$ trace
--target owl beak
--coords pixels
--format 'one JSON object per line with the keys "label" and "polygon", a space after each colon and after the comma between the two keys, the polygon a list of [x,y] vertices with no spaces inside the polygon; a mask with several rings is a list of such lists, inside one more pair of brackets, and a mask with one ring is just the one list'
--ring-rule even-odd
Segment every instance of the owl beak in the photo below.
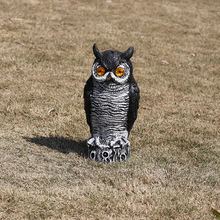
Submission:
{"label": "owl beak", "polygon": [[107,76],[106,80],[107,84],[110,84],[113,80],[112,75],[111,77],[111,72],[109,72],[109,74]]}
{"label": "owl beak", "polygon": [[111,73],[109,73],[107,77],[107,81],[110,82],[112,78],[111,75]]}

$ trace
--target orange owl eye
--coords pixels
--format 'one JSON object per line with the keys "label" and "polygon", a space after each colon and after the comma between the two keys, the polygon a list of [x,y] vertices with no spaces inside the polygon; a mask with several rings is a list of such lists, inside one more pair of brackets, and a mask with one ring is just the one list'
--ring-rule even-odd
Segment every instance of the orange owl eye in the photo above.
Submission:
{"label": "orange owl eye", "polygon": [[124,68],[120,67],[118,67],[115,72],[115,75],[119,77],[123,76],[124,74]]}
{"label": "orange owl eye", "polygon": [[97,68],[97,73],[99,76],[103,76],[104,75],[106,71],[104,67],[101,66]]}

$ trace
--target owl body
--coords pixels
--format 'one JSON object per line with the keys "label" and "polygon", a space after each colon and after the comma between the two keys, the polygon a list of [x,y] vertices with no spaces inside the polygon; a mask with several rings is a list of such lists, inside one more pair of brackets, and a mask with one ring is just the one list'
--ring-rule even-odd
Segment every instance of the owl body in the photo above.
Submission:
{"label": "owl body", "polygon": [[139,89],[132,75],[133,68],[130,59],[133,54],[133,46],[123,53],[122,52],[110,50],[100,53],[95,44],[93,48],[94,55],[96,56],[92,69],[92,75],[87,82],[84,89],[85,109],[88,123],[92,137],[87,140],[88,150],[90,158],[96,161],[104,161],[108,162],[125,160],[130,154],[130,143],[128,140],[129,133],[137,117],[137,112],[139,100]]}

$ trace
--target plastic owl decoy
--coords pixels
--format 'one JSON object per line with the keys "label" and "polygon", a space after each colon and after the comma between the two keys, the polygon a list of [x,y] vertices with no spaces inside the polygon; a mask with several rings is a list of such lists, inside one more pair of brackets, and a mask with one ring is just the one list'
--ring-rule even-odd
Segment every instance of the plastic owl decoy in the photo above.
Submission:
{"label": "plastic owl decoy", "polygon": [[86,114],[87,122],[89,126],[92,137],[87,140],[88,152],[89,158],[96,161],[113,162],[126,160],[130,155],[130,142],[127,140],[132,127],[137,117],[137,111],[139,107],[140,92],[136,82],[133,76],[133,68],[130,59],[132,57],[134,49],[133,47],[128,48],[125,52],[122,52],[111,50],[100,52],[94,43],[93,50],[95,57],[96,57],[92,67],[92,75],[87,81],[84,90],[84,105]]}

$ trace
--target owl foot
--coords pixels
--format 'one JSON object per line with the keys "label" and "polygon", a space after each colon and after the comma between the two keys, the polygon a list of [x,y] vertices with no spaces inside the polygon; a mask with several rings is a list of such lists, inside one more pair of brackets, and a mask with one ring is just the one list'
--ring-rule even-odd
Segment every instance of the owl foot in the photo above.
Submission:
{"label": "owl foot", "polygon": [[102,141],[98,135],[94,135],[94,136],[87,140],[88,152],[88,154],[89,158],[95,161],[100,162],[114,162],[121,161],[119,162],[126,160],[130,155],[130,143],[125,137],[121,136],[114,136],[107,140],[109,141],[103,140]]}

